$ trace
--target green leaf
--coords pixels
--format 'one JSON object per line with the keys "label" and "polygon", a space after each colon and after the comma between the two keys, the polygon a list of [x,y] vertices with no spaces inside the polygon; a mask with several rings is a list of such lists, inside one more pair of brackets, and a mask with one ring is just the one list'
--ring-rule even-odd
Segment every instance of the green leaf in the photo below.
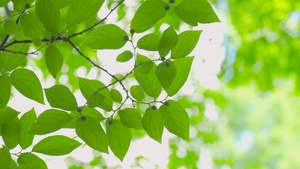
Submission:
{"label": "green leaf", "polygon": [[60,108],[64,110],[71,111],[76,110],[78,105],[77,104],[75,96],[72,93],[69,89],[69,88],[63,85],[55,85],[50,88],[46,89],[45,90],[44,88],[47,99],[51,106],[51,107]]}
{"label": "green leaf", "polygon": [[30,99],[34,100],[42,104],[44,104],[44,100],[42,88],[41,84],[38,78],[35,74],[35,73],[30,70],[22,68],[18,68],[20,69],[15,69],[11,74],[11,82],[16,89],[22,94],[26,97]]}
{"label": "green leaf", "polygon": [[120,117],[120,119],[122,123],[123,124],[128,127],[136,129],[143,129],[142,120],[141,114],[135,109],[133,108],[126,108],[124,109],[119,111],[118,114]]}
{"label": "green leaf", "polygon": [[[81,92],[86,99],[87,100],[89,100],[88,105],[92,107],[96,107],[97,106],[107,111],[112,111],[113,101],[110,95],[110,92],[103,83],[97,80],[91,80],[83,78],[78,77],[79,86],[81,91]],[[100,89],[101,88],[102,88],[101,91],[94,95],[93,94]],[[91,95],[93,97],[90,99]]]}
{"label": "green leaf", "polygon": [[153,33],[149,33],[151,34],[148,34],[144,36],[138,40],[137,45],[138,48],[150,51],[158,51],[159,41],[160,43],[161,36]]}
{"label": "green leaf", "polygon": [[4,33],[11,35],[13,35],[14,34],[17,27],[16,23],[14,22],[16,21],[10,20],[9,20],[5,22],[4,21],[3,28]]}
{"label": "green leaf", "polygon": [[186,56],[194,49],[198,42],[201,32],[202,31],[195,31],[189,30],[191,31],[185,31],[179,34],[178,37],[178,42],[176,46],[172,49],[171,54],[171,58],[173,59],[177,59],[182,58]]}
{"label": "green leaf", "polygon": [[96,15],[102,5],[104,1],[105,0],[74,0],[74,1],[69,8],[67,12],[66,17],[67,28],[69,29],[87,20],[93,16]]}
{"label": "green leaf", "polygon": [[5,144],[9,149],[13,149],[14,148],[19,144],[20,140],[20,134],[21,128],[20,121],[18,117],[15,117],[14,119],[6,123],[1,124],[1,132],[3,140]]}
{"label": "green leaf", "polygon": [[[11,71],[19,66],[24,63],[25,63],[26,59],[26,55],[19,53],[15,54],[11,52],[6,52],[4,50],[0,56],[1,57],[2,57],[2,65],[5,71]],[[28,43],[18,43],[16,44],[15,44],[6,48],[7,50],[12,51],[27,53],[29,49],[30,44]],[[19,33],[9,42],[13,42],[15,40],[23,40],[27,38],[23,33]]]}
{"label": "green leaf", "polygon": [[148,135],[152,138],[160,143],[161,143],[162,134],[163,134],[164,123],[164,119],[160,111],[154,106],[147,108],[144,115],[142,120],[143,126]]}
{"label": "green leaf", "polygon": [[12,0],[14,9],[14,12],[20,12],[25,9],[25,5],[27,4],[31,4],[34,0]]}
{"label": "green leaf", "polygon": [[111,89],[110,93],[112,100],[116,102],[121,103],[123,98],[122,97],[121,93],[117,90],[115,89]]}
{"label": "green leaf", "polygon": [[[172,100],[170,100],[166,101],[165,104],[160,107],[159,110],[162,114],[164,118],[165,126],[169,132],[170,132],[186,140],[189,140],[189,117],[187,113],[183,107],[179,104],[176,102]],[[166,102],[168,103],[167,105]]]}
{"label": "green leaf", "polygon": [[36,121],[31,127],[29,131],[29,133],[31,133],[41,135],[47,134],[58,130],[60,129],[72,121],[73,117],[68,113],[60,110],[52,109],[50,109],[45,111],[39,115]]}
{"label": "green leaf", "polygon": [[3,109],[0,108],[0,124],[9,122],[15,118],[20,112],[17,111],[9,107],[6,107]]}
{"label": "green leaf", "polygon": [[185,22],[193,26],[197,26],[198,24],[196,23],[207,23],[220,22],[220,21],[214,11],[210,4],[206,1],[208,0],[184,0],[180,2],[177,7],[174,8],[174,10],[177,16]]}
{"label": "green leaf", "polygon": [[6,5],[10,0],[1,0],[0,3],[0,7],[2,7]]}
{"label": "green leaf", "polygon": [[130,92],[131,96],[138,101],[143,101],[145,99],[145,95],[143,89],[142,90],[141,86],[137,85],[133,85],[132,87],[131,85]]}
{"label": "green leaf", "polygon": [[[156,76],[155,72],[156,66],[153,62],[148,62],[153,64],[153,67],[149,73],[145,74],[140,73],[140,72],[138,68],[134,71],[134,75],[139,84],[143,89],[146,94],[152,97],[156,98],[160,95],[161,91],[161,87],[162,88]],[[140,55],[138,55],[137,58],[137,65],[141,63],[141,62],[150,61],[150,59],[144,56]]]}
{"label": "green leaf", "polygon": [[24,13],[21,18],[20,21],[21,26],[24,33],[26,35],[31,38],[39,38],[44,35],[45,30],[42,24],[36,15],[35,12],[29,11],[25,13]]}
{"label": "green leaf", "polygon": [[58,33],[61,21],[61,15],[59,9],[56,5],[52,0],[39,0],[36,4],[36,13],[38,17],[46,29],[50,32],[54,34]]}
{"label": "green leaf", "polygon": [[142,4],[135,13],[133,19],[132,19],[130,28],[133,28],[137,34],[145,31],[151,28],[161,19],[166,15],[166,12],[165,7],[167,4],[161,0],[148,0]]}
{"label": "green leaf", "polygon": [[178,37],[176,32],[175,31],[171,25],[170,27],[166,29],[163,33],[162,37],[159,43],[158,49],[160,56],[161,57],[162,57],[166,56],[169,52],[170,50],[174,48],[178,41]]}
{"label": "green leaf", "polygon": [[125,126],[118,120],[112,120],[110,123],[109,120],[106,124],[106,129],[108,137],[109,143],[110,148],[115,155],[122,161],[124,158],[129,148],[132,136],[130,128],[129,128]]}
{"label": "green leaf", "polygon": [[130,60],[133,56],[133,55],[131,51],[127,51],[127,50],[123,52],[117,56],[116,61],[119,62],[126,62]]}
{"label": "green leaf", "polygon": [[128,36],[127,35],[126,32],[117,26],[113,24],[108,24],[101,26],[94,30],[81,44],[82,45],[87,46],[94,49],[118,49],[122,47],[126,44],[127,41],[123,38]]}
{"label": "green leaf", "polygon": [[41,166],[40,165],[32,164],[24,164],[19,166],[15,169],[41,169]]}
{"label": "green leaf", "polygon": [[82,121],[81,118],[78,118],[76,122],[76,128],[75,126],[76,132],[76,134],[90,147],[96,150],[101,152],[108,153],[108,138],[101,126],[99,122],[93,118],[88,116],[87,115],[85,121]]}
{"label": "green leaf", "polygon": [[50,45],[46,50],[45,55],[45,59],[46,65],[48,70],[55,79],[57,74],[61,69],[63,65],[63,57],[61,53],[56,46]]}
{"label": "green leaf", "polygon": [[166,91],[168,91],[169,88],[173,82],[177,73],[177,72],[176,68],[174,64],[171,60],[166,60],[168,61],[163,62],[157,66],[156,70],[156,74],[157,78],[162,86],[165,90]]}
{"label": "green leaf", "polygon": [[9,102],[11,90],[10,78],[9,77],[7,74],[3,74],[1,75],[0,76],[0,94],[1,92],[0,97],[0,108],[5,108],[8,102]]}
{"label": "green leaf", "polygon": [[37,117],[34,109],[32,108],[31,110],[22,115],[22,117],[20,119],[21,128],[20,139],[20,146],[24,149],[28,148],[32,143],[33,142],[34,134],[32,134],[28,133],[29,130],[34,123]]}
{"label": "green leaf", "polygon": [[11,164],[10,169],[16,169],[18,166],[16,162],[12,159],[11,160]]}
{"label": "green leaf", "polygon": [[99,122],[104,120],[105,119],[101,113],[97,110],[93,108],[89,107],[87,107],[85,106],[82,110],[81,115],[84,116],[88,116],[93,118],[97,121]]}
{"label": "green leaf", "polygon": [[53,0],[53,1],[57,6],[58,7],[61,9],[71,5],[73,1],[74,0],[62,0],[64,1],[60,0]]}
{"label": "green leaf", "polygon": [[43,160],[34,154],[30,153],[21,153],[18,157],[17,161],[19,165],[28,164],[36,165],[40,167],[42,169],[46,169],[48,168],[44,160]]}
{"label": "green leaf", "polygon": [[194,57],[184,57],[186,58],[178,59],[177,59],[173,62],[176,68],[176,70],[180,70],[181,71],[177,71],[174,81],[168,89],[167,92],[169,97],[170,96],[174,96],[184,84],[186,81],[188,77],[191,67]]}
{"label": "green leaf", "polygon": [[0,148],[0,168],[3,169],[10,169],[11,165],[11,161],[12,159],[9,151],[7,147],[3,146],[4,147]]}
{"label": "green leaf", "polygon": [[42,153],[43,154],[56,156],[68,154],[81,145],[81,143],[75,140],[65,136],[60,135],[56,135],[54,136],[46,137],[35,145],[34,146],[32,150],[34,152]]}
{"label": "green leaf", "polygon": [[134,71],[135,71],[136,74],[145,74],[149,73],[152,69],[154,64],[150,59],[145,56],[138,54],[137,53],[137,57],[136,64],[137,66]]}

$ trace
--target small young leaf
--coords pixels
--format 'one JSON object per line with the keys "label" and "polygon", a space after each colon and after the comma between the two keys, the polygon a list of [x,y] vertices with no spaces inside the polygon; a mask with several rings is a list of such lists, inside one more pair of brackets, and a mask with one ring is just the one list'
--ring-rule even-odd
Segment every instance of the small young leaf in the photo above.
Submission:
{"label": "small young leaf", "polygon": [[99,122],[104,120],[105,119],[101,113],[97,110],[93,108],[89,107],[87,107],[85,106],[82,110],[81,115],[84,116],[88,116],[93,118]]}
{"label": "small young leaf", "polygon": [[87,116],[86,117],[85,121],[80,120],[82,119],[77,119],[75,128],[76,130],[76,134],[90,147],[96,150],[101,152],[108,153],[108,138],[98,121],[91,117]]}
{"label": "small young leaf", "polygon": [[131,51],[125,51],[123,52],[117,56],[116,61],[119,62],[126,62],[130,60],[133,56],[133,55]]}
{"label": "small young leaf", "polygon": [[20,112],[18,112],[15,110],[9,107],[6,107],[3,109],[0,108],[0,124],[9,122],[15,118]]}
{"label": "small young leaf", "polygon": [[0,148],[0,168],[3,169],[8,169],[10,168],[12,159],[9,151],[7,147],[3,146],[4,147]]}
{"label": "small young leaf", "polygon": [[169,87],[167,91],[169,97],[170,96],[174,96],[184,84],[186,81],[188,77],[191,67],[194,57],[185,57],[181,59],[177,59],[173,62],[176,68],[176,70],[180,70],[181,71],[177,71],[175,78],[173,82],[170,87]]}
{"label": "small young leaf", "polygon": [[108,24],[101,26],[94,30],[81,44],[82,45],[87,46],[94,49],[118,49],[122,47],[126,44],[127,41],[124,40],[124,37],[128,37],[127,36],[126,32],[117,26],[113,24]]}
{"label": "small young leaf", "polygon": [[74,1],[69,8],[67,12],[66,17],[67,28],[69,29],[91,18],[92,16],[97,15],[97,13],[101,7],[104,1],[105,0],[74,0]]}
{"label": "small young leaf", "polygon": [[118,114],[122,123],[123,124],[128,127],[136,129],[143,129],[142,120],[141,114],[135,109],[133,108],[126,108],[119,111]]}
{"label": "small young leaf", "polygon": [[158,49],[160,56],[161,57],[162,57],[166,56],[169,52],[170,50],[174,48],[178,41],[178,36],[176,32],[175,31],[171,25],[170,27],[166,29],[163,33],[162,37],[159,43]]}
{"label": "small young leaf", "polygon": [[157,66],[156,70],[156,74],[157,78],[162,86],[165,90],[166,91],[168,91],[169,88],[174,81],[175,77],[177,73],[177,72],[176,68],[174,64],[171,60],[166,60],[168,61],[163,62]]}
{"label": "small young leaf", "polygon": [[46,29],[50,32],[54,34],[58,33],[61,21],[61,16],[59,8],[56,5],[52,0],[38,0],[36,4],[36,13],[38,17]]}
{"label": "small young leaf", "polygon": [[52,109],[50,109],[45,111],[39,115],[36,121],[31,127],[29,131],[29,133],[31,133],[41,135],[47,134],[58,130],[60,129],[72,121],[73,117],[68,113],[60,110]]}
{"label": "small young leaf", "polygon": [[182,58],[186,56],[194,49],[198,42],[201,32],[202,31],[195,31],[189,30],[191,31],[185,31],[179,34],[178,37],[178,42],[177,44],[171,52],[171,58],[174,59]]}
{"label": "small young leaf", "polygon": [[30,99],[34,100],[42,104],[44,104],[44,100],[42,88],[41,84],[38,78],[35,74],[35,73],[30,70],[22,68],[18,68],[20,69],[15,69],[11,74],[10,79],[11,77],[11,82],[16,89],[22,94],[26,97]]}
{"label": "small young leaf", "polygon": [[151,28],[152,27],[161,19],[166,15],[166,12],[165,7],[167,4],[161,0],[148,0],[142,4],[135,13],[133,19],[132,19],[130,28],[133,28],[137,34],[145,31]]}
{"label": "small young leaf", "polygon": [[[132,136],[130,128],[127,127],[123,125],[122,124],[119,120],[109,120],[106,124],[106,129],[110,148],[115,155],[122,161],[124,158],[127,152],[130,145],[131,140]],[[108,124],[109,121],[113,122],[110,124]]]}
{"label": "small young leaf", "polygon": [[81,145],[81,143],[75,140],[65,136],[60,135],[56,135],[54,136],[50,136],[45,138],[39,142],[35,145],[34,146],[32,150],[34,152],[42,153],[43,154],[56,156],[68,154]]}
{"label": "small young leaf", "polygon": [[[79,86],[81,91],[81,92],[86,99],[87,100],[89,99],[88,105],[92,107],[96,107],[97,106],[107,111],[111,111],[112,110],[113,102],[112,98],[111,98],[109,90],[106,88],[104,87],[106,87],[101,81],[95,80],[91,80],[83,78],[78,77]],[[102,88],[101,91],[94,95],[92,94],[97,91],[101,88]],[[93,95],[93,96],[90,100],[90,97],[92,96]]]}
{"label": "small young leaf", "polygon": [[59,108],[64,109],[62,110],[72,111],[76,110],[78,106],[75,97],[69,89],[69,88],[63,85],[55,85],[50,88],[46,89],[44,89],[48,101],[52,107]]}
{"label": "small young leaf", "polygon": [[29,11],[25,13],[24,13],[21,18],[20,21],[21,26],[24,33],[26,35],[31,38],[39,38],[44,35],[45,30],[44,27],[36,15],[35,12]]}
{"label": "small young leaf", "polygon": [[121,103],[123,98],[122,97],[121,93],[117,90],[115,89],[111,89],[110,93],[111,95],[112,100],[116,102]]}
{"label": "small young leaf", "polygon": [[174,8],[174,10],[177,16],[185,22],[193,26],[197,26],[198,24],[196,23],[207,23],[220,22],[220,21],[214,11],[210,4],[206,1],[208,0],[184,0],[180,2],[177,7]]}
{"label": "small young leaf", "polygon": [[55,79],[57,74],[60,71],[63,65],[63,57],[61,53],[56,46],[50,45],[46,50],[45,55],[45,59],[46,65],[48,70]]}
{"label": "small young leaf", "polygon": [[36,165],[40,167],[40,169],[46,169],[48,168],[44,160],[43,160],[34,154],[30,153],[21,153],[18,157],[17,161],[19,165],[28,164]]}
{"label": "small young leaf", "polygon": [[149,108],[147,108],[144,115],[142,120],[143,124],[143,126],[148,135],[155,140],[161,143],[161,139],[163,132],[164,124],[164,120],[162,115],[158,109],[153,110],[150,106]]}
{"label": "small young leaf", "polygon": [[[134,72],[134,75],[139,84],[143,89],[146,94],[152,97],[156,98],[160,95],[162,86],[160,84],[157,78],[156,77],[155,71],[156,67],[155,63],[151,62],[149,62],[153,64],[153,67],[149,73],[145,74],[140,73],[137,68]],[[150,59],[144,56],[140,55],[138,55],[137,58],[137,65],[141,63],[142,62],[150,61]]]}
{"label": "small young leaf", "polygon": [[21,128],[20,139],[20,146],[24,149],[28,148],[32,143],[34,136],[34,134],[27,133],[32,125],[35,121],[37,117],[34,109],[32,108],[31,110],[22,115],[22,117],[20,119]]}
{"label": "small young leaf", "polygon": [[4,74],[0,75],[0,94],[1,92],[0,97],[0,108],[5,108],[10,98],[11,89],[11,85],[9,76],[7,74]]}
{"label": "small young leaf", "polygon": [[168,106],[165,105],[165,104],[160,107],[159,110],[162,114],[164,119],[165,125],[165,126],[168,130],[170,132],[186,140],[189,140],[189,117],[187,113],[183,107],[179,104],[176,102],[172,100],[168,100]]}
{"label": "small young leaf", "polygon": [[131,85],[130,92],[131,96],[138,101],[143,101],[145,99],[145,95],[143,89],[142,90],[141,86],[137,85],[133,85],[132,87]]}
{"label": "small young leaf", "polygon": [[21,131],[20,121],[18,117],[15,117],[14,119],[6,123],[1,124],[1,132],[3,140],[5,144],[9,149],[13,149],[14,148],[19,144],[20,138],[20,129]]}
{"label": "small young leaf", "polygon": [[138,40],[137,45],[138,48],[150,51],[158,51],[159,42],[161,38],[161,36],[153,33],[149,33],[151,34],[148,34],[144,36]]}
{"label": "small young leaf", "polygon": [[14,34],[17,27],[16,23],[14,22],[16,21],[10,20],[9,20],[5,22],[4,21],[3,28],[4,33],[11,35]]}

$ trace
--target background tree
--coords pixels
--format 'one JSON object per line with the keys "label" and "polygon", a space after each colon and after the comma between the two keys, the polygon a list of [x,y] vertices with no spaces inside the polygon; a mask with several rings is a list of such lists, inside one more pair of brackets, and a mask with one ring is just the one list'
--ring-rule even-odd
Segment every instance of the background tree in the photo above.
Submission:
{"label": "background tree", "polygon": [[[87,0],[64,1],[56,0],[13,0],[12,2],[5,0],[0,3],[5,12],[1,24],[0,36],[3,40],[0,46],[0,108],[1,137],[5,143],[0,150],[0,168],[10,169],[19,168],[47,168],[47,164],[37,154],[56,156],[69,154],[83,143],[95,150],[104,153],[108,153],[108,148],[122,161],[126,154],[131,143],[132,135],[142,135],[146,134],[160,143],[164,127],[170,132],[185,140],[189,140],[190,120],[187,112],[182,105],[172,98],[180,89],[188,78],[194,57],[189,55],[196,45],[202,30],[192,30],[192,26],[196,26],[200,23],[206,24],[220,21],[210,4],[205,0],[185,0],[171,1],[153,0],[141,1],[130,20],[122,20],[130,8],[126,7],[124,0],[119,1]],[[26,112],[19,112],[7,106],[14,89],[29,99],[41,104],[49,104],[52,108],[39,112],[34,108]],[[101,58],[97,57],[96,50],[118,50],[118,54],[108,56],[116,58],[116,62],[131,62],[131,69],[121,74],[111,73],[110,68],[115,65],[101,65]],[[97,74],[93,79],[78,75],[78,70],[83,67],[90,73],[92,67],[97,68]],[[67,128],[75,132],[77,138],[72,138],[62,135],[49,134]],[[86,100],[83,105],[78,105],[78,99],[73,94],[78,88]],[[98,18],[97,14],[102,8],[104,3],[108,8],[107,14]],[[114,13],[118,14],[118,21],[111,23],[106,22]],[[190,26],[191,30],[178,31],[182,22]],[[36,135],[47,135],[36,144],[32,144]],[[169,26],[160,33],[160,27],[166,22]],[[51,86],[47,87],[42,82],[50,78]],[[126,44],[131,45],[131,51],[123,48]],[[44,78],[38,78],[37,74],[40,69]],[[18,146],[22,147],[19,152],[12,151]],[[143,55],[143,50],[152,52]]]}

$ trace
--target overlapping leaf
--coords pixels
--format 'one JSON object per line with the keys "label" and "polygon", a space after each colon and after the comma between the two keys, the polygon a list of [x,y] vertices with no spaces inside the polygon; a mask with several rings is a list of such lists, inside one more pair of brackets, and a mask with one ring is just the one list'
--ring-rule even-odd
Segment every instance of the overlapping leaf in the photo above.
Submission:
{"label": "overlapping leaf", "polygon": [[0,75],[0,94],[1,92],[0,97],[0,108],[5,108],[10,98],[11,87],[10,80],[9,76],[7,74],[4,74]]}
{"label": "overlapping leaf", "polygon": [[48,70],[55,79],[57,74],[60,71],[63,65],[63,60],[64,60],[62,55],[58,48],[56,46],[50,45],[46,50],[45,55],[45,59],[46,65]]}
{"label": "overlapping leaf", "polygon": [[132,97],[138,101],[143,101],[145,99],[145,95],[143,89],[142,90],[141,86],[138,85],[134,85],[130,87],[130,93]]}
{"label": "overlapping leaf", "polygon": [[117,90],[115,89],[111,89],[110,93],[112,100],[116,102],[121,103],[123,98],[122,97],[121,93]]}
{"label": "overlapping leaf", "polygon": [[17,111],[9,107],[4,107],[6,108],[1,109],[3,108],[0,108],[0,124],[4,123],[9,122],[15,118],[20,112]]}
{"label": "overlapping leaf", "polygon": [[158,65],[156,69],[156,74],[157,78],[162,86],[167,92],[169,88],[173,82],[176,76],[177,72],[176,68],[174,64],[171,60],[168,60]]}
{"label": "overlapping leaf", "polygon": [[159,142],[161,142],[161,138],[163,133],[164,123],[164,119],[162,115],[158,109],[154,106],[147,108],[144,115],[142,120],[143,124],[143,126],[148,135],[155,140]]}
{"label": "overlapping leaf", "polygon": [[9,151],[7,147],[3,146],[4,147],[0,148],[0,168],[3,169],[9,169],[11,165],[11,161],[12,159]]}
{"label": "overlapping leaf", "polygon": [[13,149],[14,148],[19,144],[20,140],[20,134],[21,128],[20,121],[18,117],[15,117],[14,119],[6,123],[1,124],[1,130],[2,138],[5,144],[9,149]]}
{"label": "overlapping leaf", "polygon": [[178,41],[178,36],[176,32],[175,31],[171,25],[170,27],[166,29],[163,33],[162,38],[161,38],[159,43],[158,50],[161,58],[167,55],[170,51],[170,50],[174,48]]}
{"label": "overlapping leaf", "polygon": [[34,135],[35,134],[32,134],[28,133],[29,130],[34,123],[37,117],[34,109],[31,109],[31,110],[22,115],[22,117],[20,119],[21,128],[20,137],[20,146],[24,149],[25,149],[31,145],[33,141]]}
{"label": "overlapping leaf", "polygon": [[137,109],[131,108],[126,108],[119,111],[118,114],[122,123],[123,124],[128,127],[136,129],[143,129],[142,120],[142,118],[140,114]]}
{"label": "overlapping leaf", "polygon": [[150,51],[158,51],[159,41],[160,43],[161,36],[153,33],[149,34],[148,34],[144,36],[138,40],[137,45],[138,48]]}
{"label": "overlapping leaf", "polygon": [[29,164],[39,166],[40,168],[41,169],[46,169],[48,168],[44,160],[43,160],[34,154],[30,153],[23,153],[19,155],[17,161],[19,165]]}
{"label": "overlapping leaf", "polygon": [[35,12],[29,11],[25,13],[24,13],[21,18],[20,21],[21,26],[24,33],[26,35],[31,38],[39,38],[44,35],[45,30],[42,24],[36,15]]}

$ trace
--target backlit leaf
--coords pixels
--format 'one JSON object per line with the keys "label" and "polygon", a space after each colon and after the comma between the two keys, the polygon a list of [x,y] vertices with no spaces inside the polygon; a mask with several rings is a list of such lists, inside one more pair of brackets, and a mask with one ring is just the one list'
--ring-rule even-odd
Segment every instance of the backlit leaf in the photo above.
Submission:
{"label": "backlit leaf", "polygon": [[186,140],[189,140],[189,117],[186,111],[181,105],[176,102],[172,100],[167,100],[159,109],[159,110],[162,114],[164,118],[165,126],[168,130],[170,132]]}
{"label": "backlit leaf", "polygon": [[170,86],[167,91],[168,95],[170,96],[174,96],[184,84],[186,81],[188,77],[191,67],[194,57],[184,57],[186,58],[178,59],[177,59],[174,61],[173,62],[176,68],[176,70],[180,70],[181,71],[177,71],[174,81]]}
{"label": "backlit leaf", "polygon": [[45,90],[44,88],[47,99],[51,106],[51,107],[60,108],[64,110],[71,111],[76,110],[77,108],[77,104],[75,96],[72,93],[69,89],[69,88],[63,85],[55,85],[50,88],[46,89]]}
{"label": "backlit leaf", "polygon": [[185,31],[179,34],[178,37],[178,42],[174,48],[171,52],[171,58],[174,59],[182,58],[186,56],[194,49],[198,42],[201,32],[202,31],[195,31],[189,30],[191,31]]}
{"label": "backlit leaf", "polygon": [[56,5],[52,0],[38,0],[36,4],[36,13],[38,17],[46,29],[50,32],[54,34],[58,33],[61,21],[61,16],[59,8]]}
{"label": "backlit leaf", "polygon": [[130,128],[127,127],[122,124],[119,120],[115,120],[109,119],[106,123],[106,129],[108,137],[109,142],[109,146],[113,153],[114,153],[122,162],[129,148],[131,140],[132,137]]}
{"label": "backlit leaf", "polygon": [[117,90],[115,89],[111,89],[110,93],[111,95],[112,100],[116,102],[121,103],[122,101],[122,97],[121,93]]}
{"label": "backlit leaf", "polygon": [[34,152],[42,153],[43,154],[56,156],[68,154],[81,145],[81,143],[75,140],[65,136],[60,135],[56,135],[54,136],[50,136],[45,138],[39,142],[35,145],[34,146],[32,150]]}
{"label": "backlit leaf", "polygon": [[160,56],[161,57],[166,56],[169,52],[170,50],[174,48],[178,41],[178,37],[176,32],[175,31],[171,25],[170,27],[166,29],[163,33],[162,37],[159,43],[158,49]]}
{"label": "backlit leaf", "polygon": [[158,109],[155,106],[153,107],[154,106],[147,108],[144,114],[142,121],[143,122],[143,126],[148,135],[155,140],[161,143],[161,138],[163,133],[164,123],[164,119],[162,115]]}
{"label": "backlit leaf", "polygon": [[130,93],[132,97],[138,101],[143,101],[145,99],[145,95],[143,89],[142,90],[141,86],[138,85],[134,85],[130,87]]}
{"label": "backlit leaf", "polygon": [[156,70],[156,74],[157,78],[162,86],[165,90],[166,91],[168,91],[169,88],[173,82],[177,73],[177,72],[176,68],[174,64],[171,60],[166,60],[168,61],[163,62],[157,66]]}
{"label": "backlit leaf", "polygon": [[142,120],[142,118],[139,112],[134,108],[126,108],[119,111],[118,114],[122,123],[123,124],[128,127],[136,129],[143,129]]}
{"label": "backlit leaf", "polygon": [[117,56],[116,62],[117,61],[118,62],[126,62],[130,60],[133,56],[132,52],[130,51],[125,51],[123,52]]}
{"label": "backlit leaf", "polygon": [[148,34],[144,36],[138,40],[137,45],[138,48],[150,51],[158,51],[159,41],[160,43],[161,36],[153,33],[149,33],[151,34]]}
{"label": "backlit leaf", "polygon": [[75,130],[76,128],[76,134],[90,147],[96,150],[101,152],[108,153],[108,138],[101,126],[99,122],[93,118],[88,116],[86,116],[86,118],[83,122],[79,117],[78,120],[77,118]]}
{"label": "backlit leaf", "polygon": [[93,16],[96,15],[102,5],[104,1],[105,0],[74,0],[67,12],[66,18],[67,28],[71,28],[89,19]]}
{"label": "backlit leaf", "polygon": [[34,137],[34,134],[32,134],[28,133],[28,132],[32,125],[35,121],[37,117],[34,109],[31,109],[31,110],[22,115],[22,117],[20,119],[21,128],[20,139],[20,146],[24,149],[25,149],[31,145]]}
{"label": "backlit leaf", "polygon": [[28,164],[36,165],[40,167],[42,169],[46,169],[48,168],[44,160],[43,160],[34,154],[30,153],[23,153],[19,155],[17,161],[19,165]]}
{"label": "backlit leaf", "polygon": [[104,120],[105,119],[103,115],[97,110],[95,108],[87,107],[85,106],[82,111],[81,114],[83,116],[88,116],[93,118],[99,122]]}
{"label": "backlit leaf", "polygon": [[10,20],[6,21],[5,21],[3,25],[3,29],[4,33],[11,35],[13,35],[14,34],[17,27],[16,23],[14,22],[16,21]]}
{"label": "backlit leaf", "polygon": [[41,84],[38,78],[35,74],[35,73],[30,70],[22,68],[18,68],[20,69],[15,69],[11,74],[11,82],[16,89],[22,94],[26,97],[36,101],[42,104],[44,104],[44,100],[42,88]]}
{"label": "backlit leaf", "polygon": [[118,49],[122,47],[126,44],[127,40],[124,39],[124,37],[128,37],[127,36],[126,32],[117,26],[113,24],[108,24],[101,26],[94,30],[81,44],[82,45],[87,46],[94,49]]}
{"label": "backlit leaf", "polygon": [[24,13],[21,18],[20,21],[21,26],[24,33],[26,35],[31,38],[39,38],[44,35],[45,30],[42,24],[36,15],[36,13],[31,11],[27,11],[29,12]]}
{"label": "backlit leaf", "polygon": [[131,26],[129,26],[135,30],[135,32],[140,33],[145,31],[149,29],[154,26],[157,22],[165,16],[167,11],[166,12],[165,7],[167,4],[161,0],[148,0],[142,4],[135,13],[133,18],[131,22]]}
{"label": "backlit leaf", "polygon": [[8,75],[7,74],[4,74],[0,75],[0,94],[1,92],[0,97],[0,108],[5,108],[10,98],[11,88],[10,79]]}
{"label": "backlit leaf", "polygon": [[3,169],[9,169],[11,165],[11,160],[12,160],[9,150],[6,148],[8,147],[2,146],[2,148],[0,148],[0,168]]}
{"label": "backlit leaf", "polygon": [[15,117],[14,119],[6,123],[1,124],[1,132],[3,140],[5,144],[9,149],[13,149],[14,148],[19,144],[20,138],[20,134],[21,128],[20,121],[18,117]]}
{"label": "backlit leaf", "polygon": [[69,123],[73,118],[69,113],[59,110],[54,109],[50,109],[45,111],[39,115],[36,121],[31,127],[29,132],[34,134],[38,134],[41,135],[50,133],[56,131],[60,129]]}
{"label": "backlit leaf", "polygon": [[45,55],[45,59],[46,65],[48,70],[55,79],[57,74],[60,71],[63,65],[63,57],[61,53],[56,46],[50,45],[46,50]]}
{"label": "backlit leaf", "polygon": [[6,108],[1,109],[3,108],[0,108],[0,124],[4,123],[9,122],[15,118],[20,112],[17,111],[9,107],[4,107]]}

